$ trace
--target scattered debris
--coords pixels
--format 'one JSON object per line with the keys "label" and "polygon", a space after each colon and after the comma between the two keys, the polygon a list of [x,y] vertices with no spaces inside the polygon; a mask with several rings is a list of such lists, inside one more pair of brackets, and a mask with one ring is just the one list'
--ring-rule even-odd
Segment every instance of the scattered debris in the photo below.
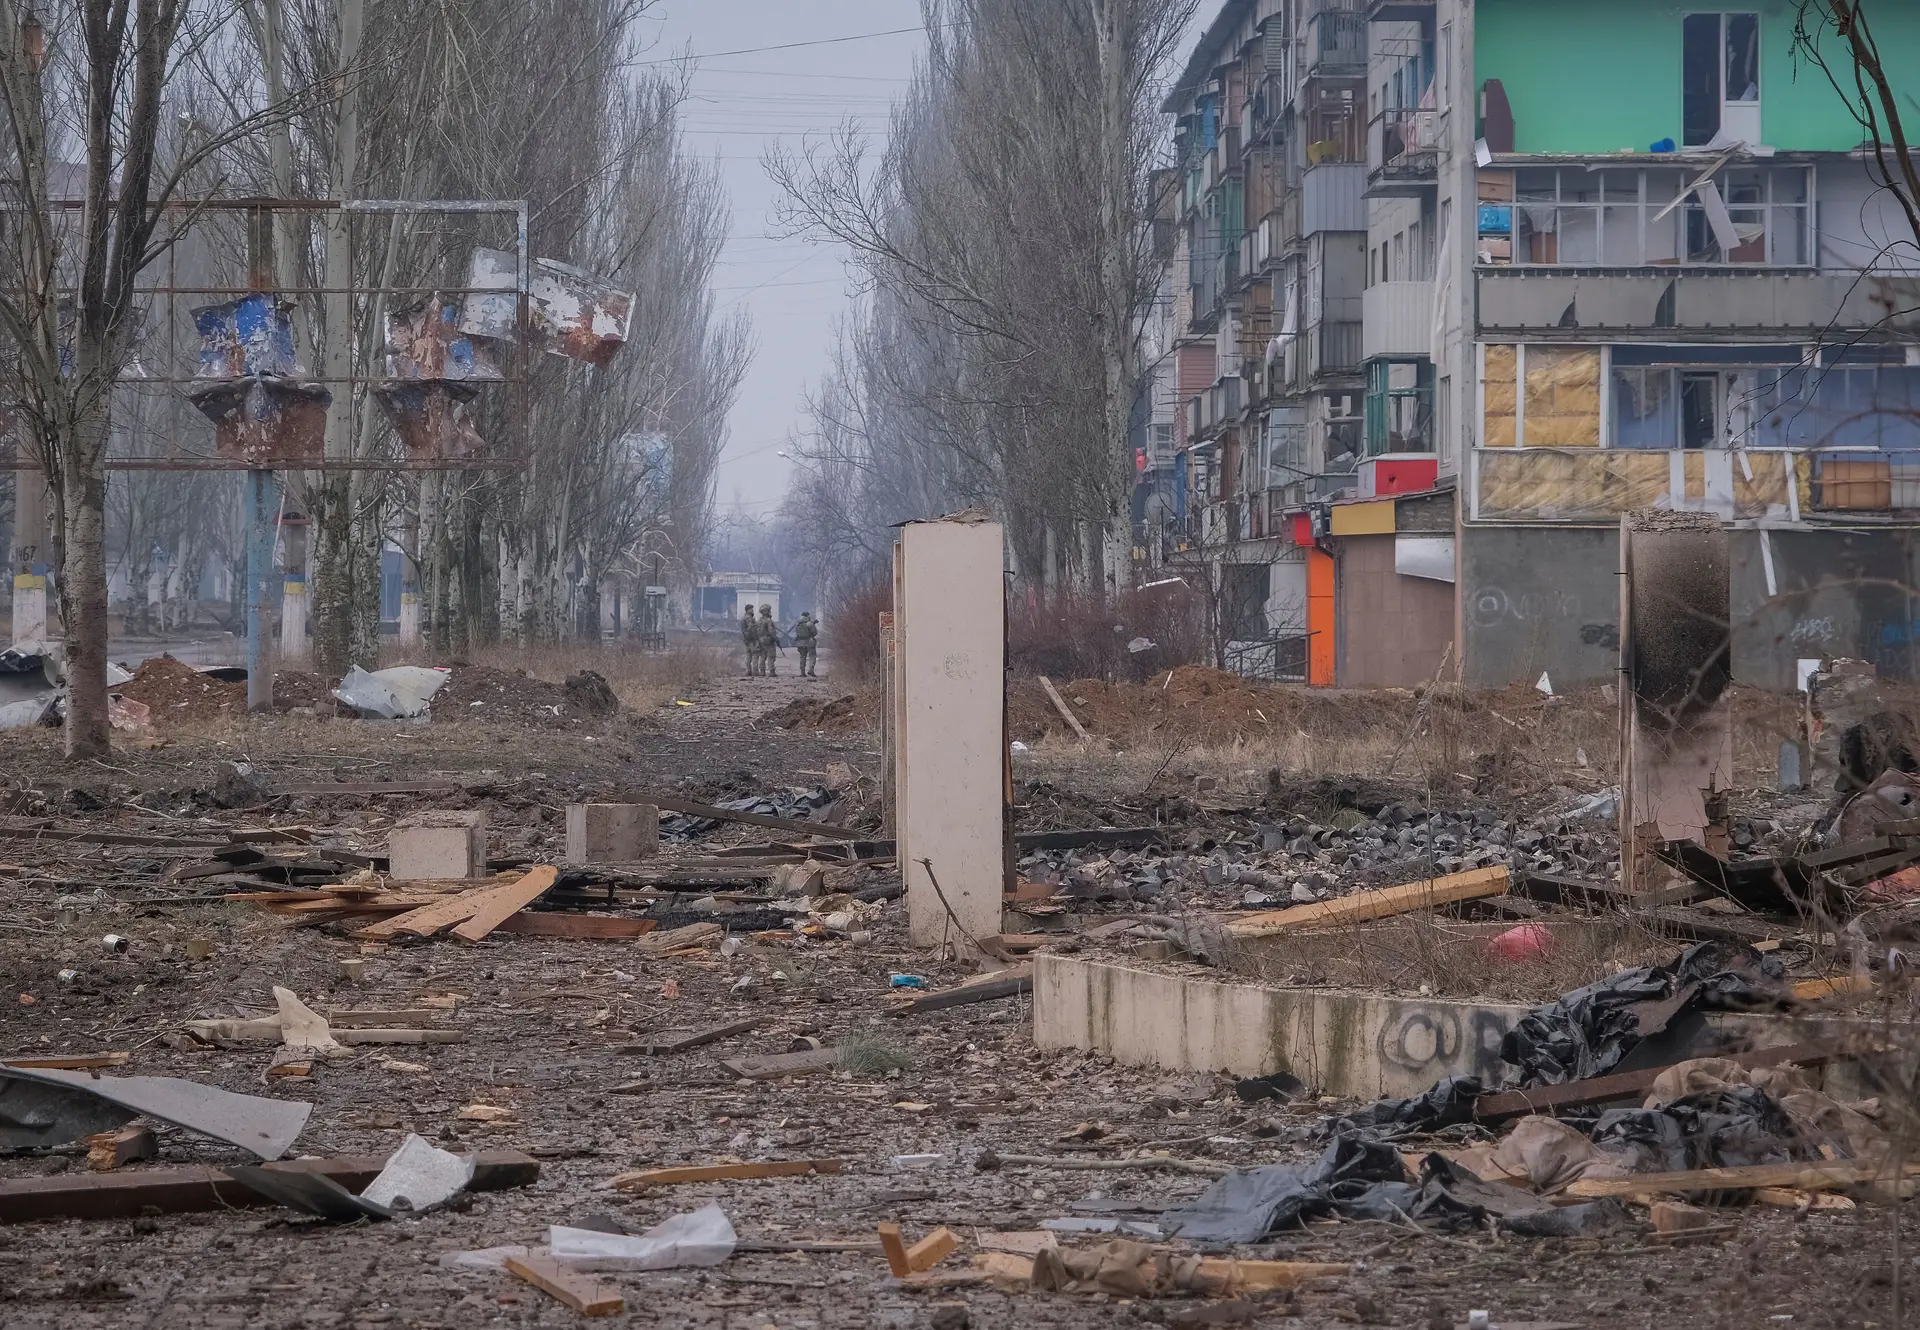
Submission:
{"label": "scattered debris", "polygon": [[718,1204],[711,1204],[696,1211],[675,1214],[653,1228],[639,1235],[614,1234],[585,1229],[554,1226],[549,1231],[549,1249],[554,1259],[583,1270],[615,1270],[636,1271],[718,1266],[731,1258],[738,1240],[735,1230]]}

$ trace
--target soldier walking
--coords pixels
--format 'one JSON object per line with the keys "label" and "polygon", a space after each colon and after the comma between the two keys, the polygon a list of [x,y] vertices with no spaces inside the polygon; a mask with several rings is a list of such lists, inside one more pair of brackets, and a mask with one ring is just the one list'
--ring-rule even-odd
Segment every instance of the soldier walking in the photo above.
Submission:
{"label": "soldier walking", "polygon": [[760,618],[757,626],[762,655],[762,673],[769,676],[777,676],[776,653],[780,650],[777,625],[773,619],[770,605],[764,604],[759,607]]}
{"label": "soldier walking", "polygon": [[809,612],[803,612],[793,632],[799,660],[799,670],[802,677],[816,678],[815,666],[818,632],[818,623]]}
{"label": "soldier walking", "polygon": [[756,677],[759,673],[759,662],[760,658],[758,625],[754,615],[754,606],[748,602],[743,609],[740,627],[746,658],[746,672],[748,677]]}

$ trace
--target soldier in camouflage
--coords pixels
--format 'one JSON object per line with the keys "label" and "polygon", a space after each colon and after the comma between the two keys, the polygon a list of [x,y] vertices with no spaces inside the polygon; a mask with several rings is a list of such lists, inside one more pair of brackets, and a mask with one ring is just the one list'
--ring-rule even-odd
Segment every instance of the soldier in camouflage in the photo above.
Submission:
{"label": "soldier in camouflage", "polygon": [[815,671],[818,631],[818,623],[809,612],[803,612],[794,630],[794,637],[799,660],[799,671],[802,677],[817,678]]}
{"label": "soldier in camouflage", "polygon": [[754,606],[749,602],[744,607],[740,623],[741,635],[746,657],[746,672],[748,677],[753,677],[759,674],[760,655],[758,626],[754,616]]}
{"label": "soldier in camouflage", "polygon": [[759,608],[759,619],[757,627],[762,656],[762,672],[769,676],[777,676],[776,654],[780,650],[777,624],[773,619],[770,605],[763,604]]}

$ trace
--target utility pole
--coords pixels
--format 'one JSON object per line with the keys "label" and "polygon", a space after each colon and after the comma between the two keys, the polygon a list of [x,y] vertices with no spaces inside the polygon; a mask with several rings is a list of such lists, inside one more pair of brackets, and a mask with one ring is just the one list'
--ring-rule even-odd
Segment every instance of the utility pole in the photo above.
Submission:
{"label": "utility pole", "polygon": [[[274,528],[277,514],[276,488],[271,468],[249,468],[245,484],[246,578],[244,601],[247,633],[247,710],[263,712],[272,708],[273,680],[267,606],[273,563]],[[249,282],[254,292],[266,295],[270,320],[279,290],[274,278],[274,214],[269,208],[258,207],[247,212]]]}

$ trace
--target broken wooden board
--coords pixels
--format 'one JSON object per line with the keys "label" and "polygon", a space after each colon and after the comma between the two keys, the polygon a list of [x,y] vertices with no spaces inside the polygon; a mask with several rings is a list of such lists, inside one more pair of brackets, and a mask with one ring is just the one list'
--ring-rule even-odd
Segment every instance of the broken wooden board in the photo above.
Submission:
{"label": "broken wooden board", "polygon": [[154,1158],[158,1151],[157,1139],[151,1128],[144,1125],[130,1125],[113,1131],[102,1132],[85,1138],[84,1143],[88,1146],[87,1163],[89,1169],[97,1172],[110,1171],[130,1162]]}
{"label": "broken wooden board", "polygon": [[743,1057],[722,1060],[720,1065],[736,1077],[749,1080],[770,1079],[790,1075],[809,1074],[832,1069],[838,1062],[839,1052],[836,1046],[791,1053],[752,1057]]}
{"label": "broken wooden board", "polygon": [[1032,977],[1030,973],[1020,973],[963,985],[957,988],[926,994],[892,1008],[887,1014],[895,1016],[911,1016],[954,1007],[1004,999],[1032,992]]}
{"label": "broken wooden board", "polygon": [[[1786,1188],[1813,1192],[1843,1190],[1857,1185],[1892,1179],[1895,1174],[1885,1163],[1833,1163],[1829,1164],[1785,1163],[1632,1175],[1613,1179],[1579,1179],[1568,1186],[1563,1194],[1580,1199],[1700,1192]],[[1904,1177],[1920,1177],[1920,1163],[1909,1163],[1903,1170]]]}
{"label": "broken wooden board", "polygon": [[1091,737],[1080,720],[1076,717],[1047,676],[1039,675],[1037,681],[1056,711],[1083,743],[1091,742]]}
{"label": "broken wooden board", "polygon": [[[132,1218],[152,1207],[163,1213],[188,1213],[269,1204],[261,1195],[233,1181],[218,1167],[196,1166],[86,1175],[73,1174],[0,1180],[0,1224],[67,1218],[91,1219]],[[259,1165],[264,1170],[318,1173],[350,1191],[360,1193],[386,1167],[387,1155],[286,1160]],[[539,1161],[517,1151],[484,1151],[477,1153],[475,1172],[467,1190],[488,1191],[532,1186],[539,1178]]]}
{"label": "broken wooden board", "polygon": [[[1662,1066],[1483,1096],[1475,1102],[1475,1118],[1482,1122],[1498,1122],[1515,1117],[1644,1096],[1666,1067]],[[1834,1059],[1841,1054],[1831,1045],[1800,1044],[1769,1047],[1727,1057],[1747,1069],[1786,1065],[1816,1066]]]}
{"label": "broken wooden board", "polygon": [[[268,1018],[191,1020],[184,1023],[185,1029],[196,1038],[207,1043],[281,1042],[283,1037],[279,1017]],[[466,1042],[466,1031],[455,1030],[399,1028],[350,1028],[331,1030],[334,1040],[343,1045],[366,1044],[447,1044]]]}
{"label": "broken wooden board", "polygon": [[624,1297],[616,1290],[548,1256],[530,1254],[526,1256],[506,1256],[504,1266],[508,1272],[548,1294],[582,1315],[590,1317],[617,1315],[625,1309]]}
{"label": "broken wooden board", "polygon": [[0,1059],[0,1065],[37,1069],[72,1070],[92,1070],[106,1067],[125,1065],[131,1058],[131,1053],[118,1051],[93,1054],[59,1055],[26,1055]]}
{"label": "broken wooden board", "polygon": [[542,912],[523,911],[502,921],[494,931],[516,935],[594,940],[634,940],[657,929],[659,920],[650,918],[619,917],[550,911]]}
{"label": "broken wooden board", "polygon": [[891,1273],[897,1278],[905,1278],[915,1272],[908,1261],[900,1224],[886,1220],[877,1226],[878,1236]]}
{"label": "broken wooden board", "polygon": [[708,1181],[803,1176],[816,1173],[827,1174],[839,1173],[845,1161],[838,1158],[814,1159],[688,1166],[671,1166],[618,1174],[609,1185],[621,1190],[641,1191],[656,1187]]}
{"label": "broken wooden board", "polygon": [[958,1248],[960,1241],[959,1235],[949,1228],[941,1227],[908,1247],[904,1253],[907,1266],[912,1273],[929,1270]]}
{"label": "broken wooden board", "polygon": [[1818,1001],[1837,996],[1854,996],[1870,994],[1876,990],[1873,981],[1869,975],[1850,975],[1831,978],[1819,978],[1803,980],[1794,983],[1791,988],[1792,996],[1798,1001]]}
{"label": "broken wooden board", "polygon": [[310,782],[279,787],[277,793],[293,795],[319,796],[336,795],[371,796],[394,795],[447,795],[460,793],[462,788],[458,783],[449,781],[406,782]]}
{"label": "broken wooden board", "polygon": [[403,933],[425,937],[470,918],[492,888],[483,883],[472,889],[363,927],[355,931],[355,936],[365,939],[388,939]]}
{"label": "broken wooden board", "polygon": [[327,1021],[330,1028],[336,1031],[351,1029],[374,1028],[393,1029],[423,1027],[428,1023],[440,1019],[442,1012],[431,1009],[330,1009],[327,1013]]}
{"label": "broken wooden board", "polygon": [[466,921],[453,928],[452,936],[467,942],[481,942],[508,918],[518,913],[552,887],[557,879],[558,869],[551,865],[540,865],[533,868],[517,881],[484,893]]}
{"label": "broken wooden board", "polygon": [[[1196,1280],[1209,1295],[1294,1288],[1315,1279],[1344,1276],[1353,1272],[1351,1264],[1257,1260],[1237,1260],[1229,1258],[1201,1258],[1196,1273]],[[989,1274],[1000,1286],[1030,1286],[1036,1257],[1030,1255],[991,1250],[974,1256],[974,1267]]]}
{"label": "broken wooden board", "polygon": [[1307,928],[1355,924],[1458,903],[1507,894],[1510,870],[1501,865],[1383,889],[1363,892],[1332,900],[1240,917],[1228,925],[1228,931],[1235,939],[1250,940]]}
{"label": "broken wooden board", "polygon": [[716,1042],[722,1039],[752,1031],[762,1023],[762,1017],[756,1016],[676,1037],[650,1040],[644,1044],[624,1047],[616,1051],[623,1053],[641,1053],[654,1056],[675,1054]]}

